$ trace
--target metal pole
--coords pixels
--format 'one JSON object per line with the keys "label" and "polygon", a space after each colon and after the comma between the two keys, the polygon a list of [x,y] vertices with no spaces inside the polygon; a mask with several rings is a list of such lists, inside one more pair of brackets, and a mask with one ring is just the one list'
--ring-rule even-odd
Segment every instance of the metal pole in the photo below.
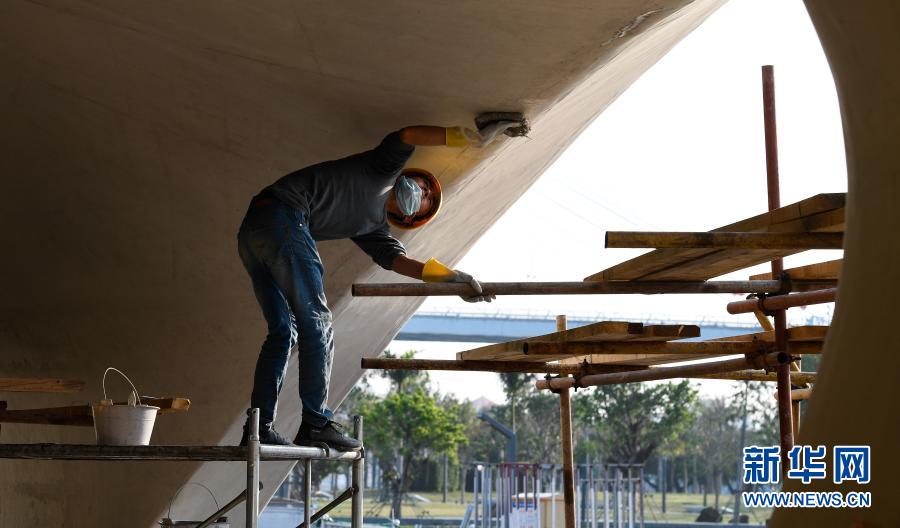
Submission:
{"label": "metal pole", "polygon": [[460,492],[460,503],[461,505],[465,504],[465,466],[461,463],[459,468],[460,476],[459,474]]}
{"label": "metal pole", "polygon": [[555,465],[551,465],[551,528],[556,528],[556,519],[557,503],[556,499],[557,489],[557,471]]}
{"label": "metal pole", "polygon": [[634,513],[634,486],[632,470],[630,463],[627,467],[627,502],[628,528],[634,528],[634,522],[635,518]]}
{"label": "metal pole", "polygon": [[660,488],[661,496],[661,512],[666,514],[666,487],[667,483],[666,478],[666,461],[665,457],[659,457],[658,462],[658,484]]}
{"label": "metal pole", "polygon": [[575,521],[575,494],[574,471],[572,440],[571,411],[570,388],[560,389],[560,406],[563,464],[562,476],[563,478],[563,490],[565,514],[565,528],[573,528],[576,526]]}
{"label": "metal pole", "polygon": [[[799,434],[799,429],[801,417],[801,401],[791,399],[793,400],[792,407],[792,422],[794,438],[797,438]],[[790,364],[791,372],[791,378],[793,384],[797,381],[797,373],[801,372],[802,368],[802,356],[798,356],[796,361],[795,361]]]}
{"label": "metal pole", "polygon": [[254,408],[249,411],[249,423],[250,427],[247,444],[247,494],[248,498],[246,506],[246,528],[258,528],[259,492],[259,474],[260,452],[259,425],[259,408]]}
{"label": "metal pole", "polygon": [[509,518],[511,509],[510,498],[512,494],[512,483],[510,477],[512,469],[510,466],[501,464],[498,476],[501,482],[498,488],[498,516],[503,517],[503,524],[505,528],[509,528],[510,520]]}
{"label": "metal pole", "polygon": [[[351,507],[351,528],[363,528],[364,487],[363,478],[365,469],[364,462],[364,451],[360,453],[360,457],[352,462],[351,471],[352,486],[353,492]],[[353,416],[353,430],[354,436],[362,445],[364,438],[363,419],[361,415]],[[446,497],[446,487],[445,489],[445,499]]]}
{"label": "metal pole", "polygon": [[747,405],[749,386],[749,382],[745,381],[744,386],[745,384],[742,405],[742,421],[740,434],[739,453],[737,468],[737,481],[738,485],[735,495],[735,502],[733,519],[733,523],[736,524],[739,522],[740,514],[740,499],[743,489],[742,466],[741,460],[746,439],[747,417]]}
{"label": "metal pole", "polygon": [[589,481],[590,497],[591,519],[591,528],[597,528],[596,501],[596,481],[594,473],[595,467],[594,465],[591,465],[589,469]]}
{"label": "metal pole", "polygon": [[729,314],[753,313],[762,308],[768,311],[784,309],[792,307],[805,306],[833,302],[837,299],[838,288],[829,288],[827,289],[817,290],[786,295],[780,295],[763,299],[753,299],[730,302],[725,306]]}
{"label": "metal pole", "polygon": [[473,495],[474,517],[474,526],[477,528],[479,525],[479,490],[478,488],[480,472],[478,463],[473,466]]}
{"label": "metal pole", "polygon": [[574,485],[575,493],[575,512],[576,526],[583,528],[584,509],[582,487],[583,482],[582,473],[582,465],[574,465],[575,487]]}
{"label": "metal pole", "polygon": [[443,454],[443,470],[442,493],[442,502],[445,503],[447,502],[448,480],[448,458],[447,454]]}
{"label": "metal pole", "polygon": [[488,520],[488,527],[494,527],[494,517],[495,509],[493,505],[493,499],[495,490],[494,488],[495,484],[494,473],[494,466],[487,466],[487,489],[486,494],[487,502],[486,500],[487,512],[486,517]]}
{"label": "metal pole", "polygon": [[312,477],[312,460],[307,458],[304,462],[304,490],[303,494],[304,506],[304,526],[310,527],[311,519],[311,499]]}
{"label": "metal pole", "polygon": [[[767,178],[768,204],[771,211],[780,207],[780,193],[775,108],[774,71],[772,65],[764,65],[762,69],[762,78]],[[784,364],[776,367],[781,452],[782,472],[788,469],[788,453],[794,446],[790,389],[790,365]],[[787,350],[787,330],[786,313],[784,309],[773,312],[776,337],[776,350],[783,352]],[[771,260],[772,277],[781,277],[783,270],[783,259]]]}
{"label": "metal pole", "polygon": [[639,470],[639,483],[638,488],[639,498],[640,520],[640,528],[644,528],[644,488],[644,469],[642,464]]}
{"label": "metal pole", "polygon": [[616,528],[622,528],[622,509],[621,486],[622,474],[620,468],[616,466],[615,489],[615,510]]}
{"label": "metal pole", "polygon": [[[781,280],[725,281],[666,281],[609,281],[565,282],[481,282],[484,294],[505,295],[569,295],[592,294],[660,294],[669,293],[692,294],[729,293],[737,294],[760,293],[775,293],[782,289]],[[351,295],[355,297],[442,296],[454,296],[471,294],[471,289],[467,284],[459,283],[371,283],[367,284],[352,284]],[[828,243],[829,248],[836,245],[841,248],[834,233],[825,235],[821,238]],[[823,287],[834,286],[834,281],[815,281]]]}
{"label": "metal pole", "polygon": [[489,513],[487,507],[487,500],[486,498],[489,491],[487,485],[488,465],[484,465],[480,475],[480,482],[479,486],[480,490],[481,506],[481,524],[482,528],[488,528],[488,521]]}
{"label": "metal pole", "polygon": [[[573,439],[571,409],[570,389],[566,388],[559,391],[560,401],[560,412],[562,444],[562,464],[563,490],[565,514],[565,528],[575,528],[575,495],[573,445]],[[567,330],[567,319],[565,315],[558,315],[556,319],[556,329],[561,332]]]}
{"label": "metal pole", "polygon": [[609,509],[610,505],[609,496],[609,471],[608,466],[604,466],[603,476],[602,480],[603,484],[604,506],[604,528],[610,528],[610,518]]}
{"label": "metal pole", "polygon": [[665,248],[688,249],[735,249],[770,250],[842,249],[843,244],[843,233],[823,232],[793,232],[787,233],[767,232],[651,232],[631,231],[627,232],[606,231],[606,248]]}
{"label": "metal pole", "polygon": [[[227,504],[223,506],[217,511],[211,515],[197,526],[197,528],[206,528],[213,523],[219,518],[247,499],[247,492],[244,490]],[[258,489],[264,489],[261,482]]]}

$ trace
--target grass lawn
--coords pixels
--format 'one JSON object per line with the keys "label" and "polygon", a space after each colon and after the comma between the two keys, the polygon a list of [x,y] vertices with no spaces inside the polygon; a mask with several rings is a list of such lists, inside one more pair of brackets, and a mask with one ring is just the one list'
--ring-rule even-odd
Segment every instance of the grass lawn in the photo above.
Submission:
{"label": "grass lawn", "polygon": [[[665,515],[661,510],[661,495],[657,493],[645,493],[644,498],[645,520],[650,521],[694,521],[698,514],[695,509],[703,506],[703,496],[699,494],[668,493],[666,497],[667,509]],[[442,503],[442,495],[438,493],[417,492],[413,494],[427,498],[430,502],[403,503],[403,518],[456,517],[461,518],[464,514],[467,505],[459,503],[460,497],[458,491],[448,493],[447,503]],[[389,505],[385,504],[378,508],[377,502],[378,490],[367,490],[365,497],[365,512],[367,518],[379,517],[386,518],[389,514]],[[748,511],[742,507],[742,513],[748,513],[750,524],[764,524],[771,513],[771,509],[755,509]],[[724,515],[726,520],[730,520],[734,497],[720,495],[720,509],[727,507],[729,512]],[[332,517],[348,517],[350,513],[350,504],[346,502],[331,512]],[[714,497],[710,494],[707,499],[709,505],[713,505]],[[466,493],[466,501],[471,501],[473,497],[471,493]],[[602,508],[602,496],[598,496],[597,504]],[[323,506],[327,501],[319,501],[319,507]]]}

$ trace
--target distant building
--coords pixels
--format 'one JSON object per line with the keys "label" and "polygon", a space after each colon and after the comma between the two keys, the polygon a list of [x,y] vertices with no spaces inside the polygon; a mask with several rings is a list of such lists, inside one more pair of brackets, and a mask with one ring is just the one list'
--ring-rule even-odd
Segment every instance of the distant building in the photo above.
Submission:
{"label": "distant building", "polygon": [[471,402],[473,408],[476,412],[478,411],[487,410],[497,405],[498,404],[489,399],[484,397],[481,397]]}

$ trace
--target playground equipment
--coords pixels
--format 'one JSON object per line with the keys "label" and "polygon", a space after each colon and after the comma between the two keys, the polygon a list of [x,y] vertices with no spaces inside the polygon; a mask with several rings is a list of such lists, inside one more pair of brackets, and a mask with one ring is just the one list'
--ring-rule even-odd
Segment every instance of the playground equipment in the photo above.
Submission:
{"label": "playground equipment", "polygon": [[[473,463],[472,489],[475,495],[459,528],[561,528],[565,525],[561,475],[562,466],[547,464],[517,463]],[[576,509],[575,525],[579,528],[644,528],[643,464],[580,464],[575,466],[575,503],[580,506]]]}

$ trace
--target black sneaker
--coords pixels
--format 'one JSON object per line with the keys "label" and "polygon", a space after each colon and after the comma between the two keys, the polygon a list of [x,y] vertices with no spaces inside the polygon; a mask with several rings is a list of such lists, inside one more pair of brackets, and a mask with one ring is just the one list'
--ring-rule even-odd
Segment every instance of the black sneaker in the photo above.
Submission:
{"label": "black sneaker", "polygon": [[[259,433],[260,443],[266,445],[295,446],[292,443],[279,433],[270,427],[261,427]],[[243,429],[243,433],[238,446],[246,447],[249,434],[248,428],[246,424]]]}
{"label": "black sneaker", "polygon": [[333,421],[329,421],[324,427],[315,427],[303,422],[294,440],[294,444],[304,446],[320,447],[324,446],[341,451],[352,451],[361,449],[362,445],[360,441],[348,435],[346,431],[342,425]]}

